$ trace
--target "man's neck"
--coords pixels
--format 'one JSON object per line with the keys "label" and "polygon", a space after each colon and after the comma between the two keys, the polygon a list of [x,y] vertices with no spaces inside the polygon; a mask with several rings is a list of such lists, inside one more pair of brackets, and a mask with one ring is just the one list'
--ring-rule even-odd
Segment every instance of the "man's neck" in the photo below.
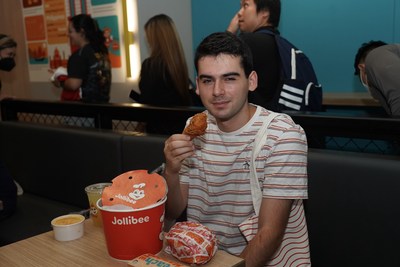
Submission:
{"label": "man's neck", "polygon": [[224,132],[233,132],[241,128],[245,125],[251,120],[257,109],[257,107],[253,105],[249,104],[247,104],[247,106],[238,114],[234,117],[230,119],[225,121],[217,119],[217,124],[219,129]]}

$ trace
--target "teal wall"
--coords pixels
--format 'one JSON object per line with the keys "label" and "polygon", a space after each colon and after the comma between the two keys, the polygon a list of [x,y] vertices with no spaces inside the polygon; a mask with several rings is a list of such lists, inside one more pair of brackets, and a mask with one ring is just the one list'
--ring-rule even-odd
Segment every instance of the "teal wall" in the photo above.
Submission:
{"label": "teal wall", "polygon": [[[329,0],[282,0],[282,9],[280,27],[281,34],[288,39],[306,53],[312,61],[320,82],[324,85],[324,92],[365,92],[358,80],[354,75],[353,63],[355,54],[362,43],[371,40],[381,40],[389,43],[400,42],[400,0],[382,0],[378,1],[360,0],[345,1]],[[232,16],[239,8],[240,0],[192,0],[193,50],[204,37],[213,32],[225,30]]]}

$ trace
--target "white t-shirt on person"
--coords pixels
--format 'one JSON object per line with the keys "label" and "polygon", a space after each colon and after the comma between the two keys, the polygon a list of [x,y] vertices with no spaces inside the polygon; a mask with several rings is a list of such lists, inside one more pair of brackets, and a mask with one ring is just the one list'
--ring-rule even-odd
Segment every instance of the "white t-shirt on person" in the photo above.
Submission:
{"label": "white t-shirt on person", "polygon": [[[250,185],[250,175],[251,153],[255,137],[263,122],[270,112],[257,105],[257,109],[251,120],[239,130],[228,133],[220,131],[216,124],[214,117],[207,112],[208,118],[208,126],[205,134],[193,140],[195,147],[195,155],[185,160],[180,173],[181,184],[189,184],[189,194],[187,212],[188,220],[199,222],[213,230],[217,236],[219,248],[235,255],[239,255],[247,244],[246,240],[239,230],[238,225],[250,216],[254,215]],[[309,253],[308,236],[302,200],[307,198],[307,143],[305,134],[302,128],[294,123],[288,115],[281,114],[274,119],[268,128],[268,138],[256,160],[257,173],[263,193],[263,197],[281,199],[294,199],[289,221],[284,237],[285,243],[277,251],[267,266],[284,266],[292,261],[293,266],[310,264]]]}

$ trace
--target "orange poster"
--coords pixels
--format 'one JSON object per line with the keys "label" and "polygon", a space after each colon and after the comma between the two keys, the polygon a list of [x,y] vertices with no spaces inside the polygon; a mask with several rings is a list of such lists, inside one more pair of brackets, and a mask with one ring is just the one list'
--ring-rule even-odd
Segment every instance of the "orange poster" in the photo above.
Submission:
{"label": "orange poster", "polygon": [[42,0],[23,0],[23,7],[26,8],[38,6],[42,5]]}
{"label": "orange poster", "polygon": [[28,43],[29,63],[34,65],[39,64],[48,64],[48,51],[47,44],[44,42],[31,42],[33,43]]}
{"label": "orange poster", "polygon": [[44,7],[47,31],[48,36],[47,37],[49,44],[57,44],[69,42],[68,41],[67,33],[68,29],[67,19],[65,9],[65,0],[46,0]]}
{"label": "orange poster", "polygon": [[25,17],[25,26],[27,37],[27,41],[34,41],[45,40],[46,38],[45,32],[44,19],[42,15],[39,15],[35,16],[29,16]]}

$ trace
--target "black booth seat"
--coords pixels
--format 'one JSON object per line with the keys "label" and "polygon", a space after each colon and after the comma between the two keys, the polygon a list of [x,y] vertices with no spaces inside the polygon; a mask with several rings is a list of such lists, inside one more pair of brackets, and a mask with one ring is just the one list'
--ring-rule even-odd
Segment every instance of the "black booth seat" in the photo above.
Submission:
{"label": "black booth seat", "polygon": [[[6,164],[14,178],[21,184],[25,191],[24,195],[18,198],[18,210],[12,217],[0,222],[0,246],[50,230],[50,220],[59,215],[84,209],[88,207],[84,187],[92,183],[108,181],[120,173],[134,169],[154,169],[164,161],[163,149],[166,136],[131,136],[108,131],[61,128],[16,122],[0,122],[0,159]],[[400,207],[400,157],[361,153],[310,149],[308,159],[309,189],[309,199],[305,201],[306,214],[313,267],[378,266],[391,267],[400,266]]]}

